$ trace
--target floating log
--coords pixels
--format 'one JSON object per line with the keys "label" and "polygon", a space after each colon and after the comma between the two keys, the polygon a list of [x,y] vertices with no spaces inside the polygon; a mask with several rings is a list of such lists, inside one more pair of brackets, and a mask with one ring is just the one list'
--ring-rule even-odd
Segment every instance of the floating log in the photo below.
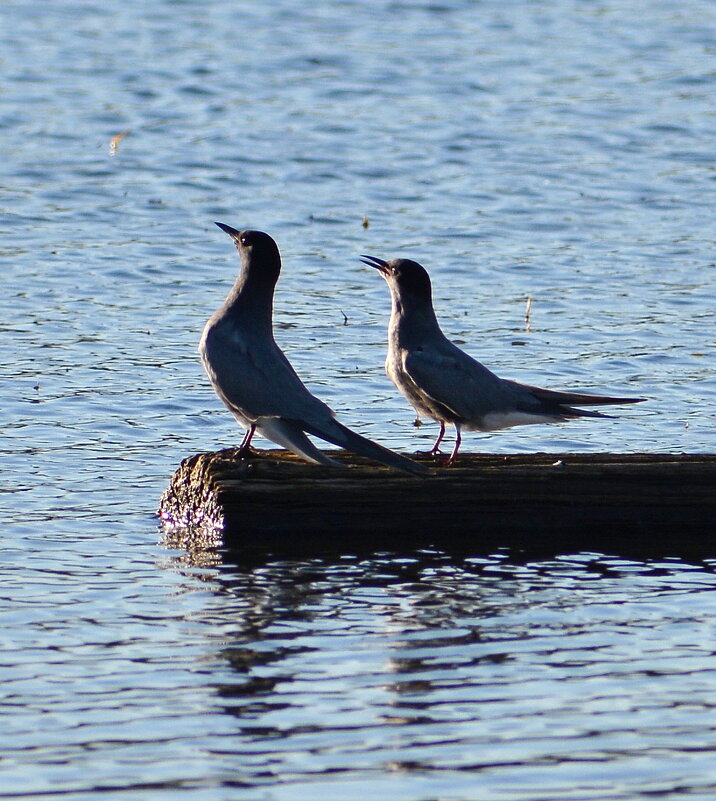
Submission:
{"label": "floating log", "polygon": [[182,548],[220,547],[233,550],[310,555],[334,551],[399,550],[426,547],[457,549],[465,553],[484,553],[500,547],[517,548],[529,553],[589,551],[640,556],[716,556],[716,455],[682,454],[595,454],[461,455],[456,464],[446,469],[427,456],[415,457],[435,470],[428,477],[417,477],[390,470],[348,453],[330,452],[344,467],[324,467],[306,463],[284,451],[257,451],[242,459],[235,448],[192,456],[181,463],[161,499],[159,512],[167,544]]}

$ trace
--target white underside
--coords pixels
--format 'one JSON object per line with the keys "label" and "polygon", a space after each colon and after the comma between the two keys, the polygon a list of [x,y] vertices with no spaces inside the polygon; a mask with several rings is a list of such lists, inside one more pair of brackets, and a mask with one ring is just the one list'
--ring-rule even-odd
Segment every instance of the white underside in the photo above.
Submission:
{"label": "white underside", "polygon": [[263,417],[258,420],[256,424],[257,431],[265,438],[286,449],[293,452],[311,462],[318,463],[313,453],[309,453],[307,449],[301,444],[297,443],[290,433],[283,428],[280,418]]}
{"label": "white underside", "polygon": [[465,422],[462,427],[468,430],[477,430],[486,432],[498,430],[519,425],[553,423],[561,421],[561,418],[542,415],[517,412],[507,412],[501,413],[495,412],[484,415],[480,420],[478,425]]}

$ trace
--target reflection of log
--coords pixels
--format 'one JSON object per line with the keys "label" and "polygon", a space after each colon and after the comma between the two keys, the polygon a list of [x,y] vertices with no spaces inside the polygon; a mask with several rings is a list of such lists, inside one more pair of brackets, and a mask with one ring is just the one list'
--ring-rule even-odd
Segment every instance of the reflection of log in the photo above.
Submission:
{"label": "reflection of log", "polygon": [[[517,547],[528,551],[548,549],[590,550],[613,553],[716,556],[716,455],[600,454],[461,455],[456,465],[449,468],[436,467],[434,475],[423,478],[398,473],[342,452],[330,452],[346,465],[345,469],[309,465],[282,451],[266,451],[238,460],[234,449],[196,455],[181,462],[162,498],[159,511],[168,542],[177,546],[220,545],[238,549],[300,552],[306,555],[326,550],[349,551],[364,548],[396,549],[429,545],[478,552],[501,546]],[[425,457],[418,457],[426,464],[436,464]]]}

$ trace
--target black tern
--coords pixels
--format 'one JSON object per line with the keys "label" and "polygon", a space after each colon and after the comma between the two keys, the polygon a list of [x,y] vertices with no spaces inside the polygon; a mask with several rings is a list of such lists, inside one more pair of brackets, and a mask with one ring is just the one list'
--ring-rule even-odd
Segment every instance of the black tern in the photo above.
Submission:
{"label": "black tern", "polygon": [[418,262],[405,259],[386,260],[362,255],[361,260],[381,273],[391,290],[392,308],[388,333],[388,350],[385,367],[389,377],[418,413],[440,423],[440,432],[430,454],[438,455],[447,422],[455,426],[456,440],[447,464],[455,462],[461,442],[461,428],[486,432],[523,424],[563,422],[577,417],[608,418],[612,416],[576,408],[572,405],[603,405],[642,402],[644,398],[618,398],[571,392],[553,391],[500,378],[448,340],[441,330],[433,308],[431,280],[427,272]]}
{"label": "black tern", "polygon": [[234,240],[241,259],[241,270],[235,283],[222,305],[206,323],[199,346],[202,362],[216,393],[247,432],[240,447],[240,453],[248,452],[255,431],[310,462],[326,465],[340,464],[316,448],[305,434],[310,434],[393,468],[418,474],[428,473],[426,468],[355,433],[337,421],[332,410],[308,391],[273,338],[272,313],[274,291],[281,269],[280,253],[275,242],[267,233],[249,230],[240,231],[221,223],[215,223]]}

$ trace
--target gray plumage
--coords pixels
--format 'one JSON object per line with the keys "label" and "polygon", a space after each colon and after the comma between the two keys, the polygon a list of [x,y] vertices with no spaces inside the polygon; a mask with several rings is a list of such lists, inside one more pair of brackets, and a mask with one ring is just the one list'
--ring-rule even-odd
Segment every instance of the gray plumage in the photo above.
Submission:
{"label": "gray plumage", "polygon": [[216,393],[247,432],[239,450],[247,451],[255,432],[311,462],[327,465],[340,464],[316,448],[305,434],[310,434],[394,468],[415,473],[426,473],[426,468],[355,433],[337,421],[329,407],[309,392],[273,338],[272,313],[274,289],[280,273],[281,263],[278,247],[271,237],[260,231],[239,231],[221,223],[215,223],[234,240],[241,259],[241,271],[225,301],[206,323],[199,346],[202,362]]}
{"label": "gray plumage", "polygon": [[640,402],[644,398],[618,398],[571,392],[553,391],[500,378],[448,340],[441,330],[432,305],[432,290],[429,275],[419,263],[405,259],[385,260],[363,255],[361,261],[379,271],[388,284],[391,292],[392,306],[388,335],[388,351],[385,366],[388,376],[419,414],[440,422],[441,429],[431,454],[437,455],[448,422],[456,427],[456,442],[448,464],[456,458],[461,443],[461,429],[491,431],[520,424],[561,422],[578,417],[608,418],[602,413],[575,408],[574,404],[601,405]]}

